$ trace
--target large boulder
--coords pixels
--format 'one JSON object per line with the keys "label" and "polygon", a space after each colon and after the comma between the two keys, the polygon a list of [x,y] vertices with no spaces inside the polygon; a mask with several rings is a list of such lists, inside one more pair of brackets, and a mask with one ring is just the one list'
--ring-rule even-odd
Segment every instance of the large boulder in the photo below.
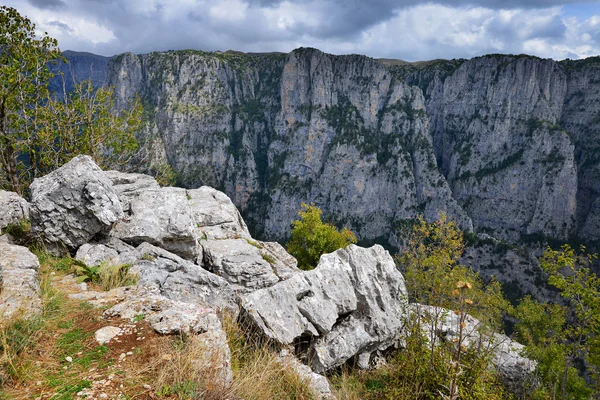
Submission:
{"label": "large boulder", "polygon": [[229,197],[225,194],[213,188],[207,186],[203,186],[199,188],[187,191],[191,208],[196,225],[199,231],[198,236],[205,239],[251,238],[247,227],[239,212]]}
{"label": "large boulder", "polygon": [[270,288],[255,291],[242,299],[243,316],[268,338],[285,345],[307,340],[309,351],[308,358],[314,371],[320,373],[342,365],[352,357],[359,356],[364,359],[377,350],[384,350],[394,345],[401,332],[408,308],[407,295],[403,276],[397,269],[391,256],[379,244],[368,249],[351,245],[346,248],[322,256],[318,265],[314,270],[294,275]]}
{"label": "large boulder", "polygon": [[190,199],[185,189],[172,187],[167,187],[158,189],[143,190],[130,200],[130,217],[116,225],[112,231],[111,235],[135,246],[145,242],[150,243],[187,259],[197,260],[199,248],[196,233],[196,224],[193,218]]}
{"label": "large boulder", "polygon": [[56,254],[64,253],[65,248],[74,251],[100,233],[108,233],[115,222],[120,221],[124,216],[121,204],[111,182],[89,156],[78,156],[66,164],[42,178],[36,178],[30,187],[31,193],[31,213],[32,232],[40,237],[46,244],[49,250]]}
{"label": "large boulder", "polygon": [[0,318],[19,317],[30,317],[41,312],[42,306],[39,294],[40,289],[38,279],[39,262],[36,256],[30,252],[27,248],[6,243],[0,241]]}
{"label": "large boulder", "polygon": [[12,224],[16,224],[25,219],[29,219],[29,204],[16,193],[0,190],[0,230],[3,229]]}
{"label": "large boulder", "polygon": [[125,173],[117,171],[105,171],[105,174],[112,183],[120,199],[125,212],[129,212],[131,200],[138,196],[142,192],[148,190],[156,190],[161,188],[154,178],[148,175],[135,173]]}
{"label": "large boulder", "polygon": [[138,285],[156,290],[160,294],[172,300],[194,303],[206,303],[217,309],[229,310],[237,314],[238,308],[234,291],[227,281],[191,262],[148,243],[144,243],[130,253],[124,253],[119,256],[119,262],[131,264],[130,272],[139,275]]}
{"label": "large boulder", "polygon": [[282,275],[288,277],[294,272],[299,272],[298,268],[294,271],[281,261],[271,252],[263,248],[263,244],[249,239],[225,239],[221,240],[215,240],[201,241],[204,252],[204,267],[222,277],[240,290],[246,292],[269,287],[280,281],[279,268]]}
{"label": "large boulder", "polygon": [[[492,332],[477,319],[467,314],[464,319],[463,336],[463,342],[466,347],[478,346],[485,351],[490,351],[492,355],[491,361],[494,367],[500,375],[503,381],[513,392],[521,393],[526,386],[534,382],[533,376],[536,366],[536,362],[523,356],[524,346],[505,335]],[[460,333],[460,327],[461,319],[459,314],[447,309],[415,303],[410,305],[410,314],[417,317],[425,337],[432,343],[452,343],[458,341]]]}

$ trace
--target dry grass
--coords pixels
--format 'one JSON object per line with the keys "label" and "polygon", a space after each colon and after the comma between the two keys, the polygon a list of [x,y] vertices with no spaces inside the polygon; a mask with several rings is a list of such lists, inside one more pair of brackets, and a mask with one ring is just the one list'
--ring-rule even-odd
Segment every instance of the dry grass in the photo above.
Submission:
{"label": "dry grass", "polygon": [[118,287],[127,286],[136,284],[138,280],[138,276],[129,272],[130,265],[126,264],[119,265],[105,264],[100,264],[98,272],[99,279],[96,283],[100,286],[103,291],[108,291]]}
{"label": "dry grass", "polygon": [[277,353],[265,343],[248,335],[249,330],[242,327],[226,314],[223,319],[224,328],[227,335],[229,345],[232,355],[232,365],[234,376],[231,392],[238,398],[262,400],[277,399],[290,399],[300,400],[313,398],[312,392],[306,383],[294,372],[278,361]]}

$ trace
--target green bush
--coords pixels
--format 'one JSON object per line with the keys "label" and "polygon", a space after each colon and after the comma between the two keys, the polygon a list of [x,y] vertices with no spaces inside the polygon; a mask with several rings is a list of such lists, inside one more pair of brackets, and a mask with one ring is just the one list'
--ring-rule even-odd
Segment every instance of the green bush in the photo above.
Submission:
{"label": "green bush", "polygon": [[309,270],[315,268],[321,255],[329,253],[357,242],[356,236],[349,230],[344,227],[340,232],[336,227],[321,220],[322,211],[317,207],[313,205],[302,204],[302,208],[299,212],[300,219],[292,222],[292,227],[291,238],[287,244],[287,251],[298,260],[298,268],[305,270]]}

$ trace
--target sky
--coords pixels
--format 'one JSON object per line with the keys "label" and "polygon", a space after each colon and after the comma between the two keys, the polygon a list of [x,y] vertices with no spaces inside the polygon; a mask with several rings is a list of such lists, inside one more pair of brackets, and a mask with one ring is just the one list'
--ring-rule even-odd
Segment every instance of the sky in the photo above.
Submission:
{"label": "sky", "polygon": [[135,53],[187,49],[256,52],[282,51],[287,52],[299,47],[314,47],[333,54],[363,54],[377,58],[392,58],[412,61],[438,59],[469,58],[489,53],[528,54],[557,59],[578,59],[600,54],[600,1],[540,0],[470,0],[439,0],[432,2],[409,0],[89,0],[4,0],[5,4],[13,7],[33,21],[39,30],[57,39],[62,50],[86,51],[108,56],[130,51]]}

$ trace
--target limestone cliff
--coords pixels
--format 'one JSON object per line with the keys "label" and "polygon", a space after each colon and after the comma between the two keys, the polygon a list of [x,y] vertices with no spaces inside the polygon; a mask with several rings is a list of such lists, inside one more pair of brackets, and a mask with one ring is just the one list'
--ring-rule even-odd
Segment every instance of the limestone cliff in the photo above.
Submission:
{"label": "limestone cliff", "polygon": [[408,63],[357,56],[332,56],[313,49],[298,49],[289,54],[206,53],[197,51],[178,51],[140,55],[124,54],[108,61],[107,82],[114,86],[121,102],[139,94],[144,104],[147,124],[142,136],[153,145],[152,157],[167,160],[178,173],[180,183],[190,188],[204,184],[220,188],[234,200],[254,231],[267,238],[284,239],[302,202],[312,202],[324,209],[325,217],[348,225],[363,240],[399,245],[398,231],[420,212],[433,219],[440,210],[446,210],[466,229],[473,228],[510,241],[548,237],[564,240],[577,236],[589,241],[600,239],[600,154],[597,137],[600,133],[600,59],[558,62],[526,56],[489,55],[475,59]]}

